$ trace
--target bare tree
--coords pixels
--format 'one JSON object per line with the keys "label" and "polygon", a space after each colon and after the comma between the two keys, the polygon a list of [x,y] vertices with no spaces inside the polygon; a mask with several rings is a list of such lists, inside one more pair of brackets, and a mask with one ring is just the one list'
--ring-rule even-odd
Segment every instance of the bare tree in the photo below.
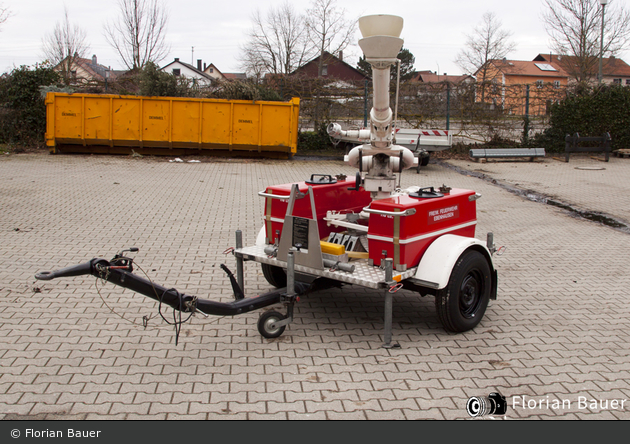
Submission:
{"label": "bare tree", "polygon": [[[573,79],[580,85],[586,84],[596,75],[600,51],[602,8],[599,0],[545,0],[547,10],[542,17],[547,27],[547,31],[550,37],[553,51],[562,56],[569,56],[560,60],[564,68]],[[616,7],[612,2],[606,7],[604,30],[604,54],[614,55],[630,42],[630,12],[622,6]]]}
{"label": "bare tree", "polygon": [[292,5],[287,1],[277,8],[270,8],[264,19],[258,9],[252,16],[253,24],[248,36],[248,41],[242,49],[242,66],[250,74],[260,77],[266,73],[281,74],[289,74],[304,63],[313,53],[313,49],[305,35],[304,30],[305,23],[303,17],[296,13]]}
{"label": "bare tree", "polygon": [[128,69],[143,68],[147,62],[158,62],[164,59],[170,50],[165,42],[165,37],[168,19],[166,10],[160,0],[119,0],[120,15],[116,21],[108,22],[105,26],[105,36],[108,42],[117,52],[119,56]]}
{"label": "bare tree", "polygon": [[504,58],[515,49],[516,45],[510,41],[512,32],[501,29],[502,24],[495,14],[487,11],[483,16],[482,22],[475,28],[471,34],[466,34],[466,47],[459,52],[455,61],[466,73],[477,77],[477,81],[483,84],[486,83],[491,60],[500,60]]}
{"label": "bare tree", "polygon": [[322,76],[324,60],[324,53],[338,54],[350,45],[353,41],[357,25],[357,20],[349,18],[345,9],[337,9],[336,4],[336,0],[313,0],[310,9],[307,10],[306,27],[309,39],[316,48],[319,55],[318,76]]}
{"label": "bare tree", "polygon": [[11,16],[11,12],[10,9],[2,4],[0,4],[0,24],[2,24]]}
{"label": "bare tree", "polygon": [[64,6],[64,19],[56,23],[53,32],[44,36],[42,40],[42,48],[45,56],[48,61],[57,66],[59,73],[66,84],[70,84],[73,78],[72,72],[76,70],[78,59],[85,57],[90,46],[86,42],[86,32],[76,24],[71,24],[69,19],[68,10]]}

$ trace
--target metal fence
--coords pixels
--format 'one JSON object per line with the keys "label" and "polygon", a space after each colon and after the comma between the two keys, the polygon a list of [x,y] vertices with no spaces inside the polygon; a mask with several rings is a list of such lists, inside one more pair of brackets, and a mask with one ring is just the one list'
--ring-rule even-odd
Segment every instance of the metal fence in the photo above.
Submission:
{"label": "metal fence", "polygon": [[[449,129],[458,141],[486,143],[493,140],[521,140],[546,127],[551,105],[565,98],[566,90],[553,84],[513,85],[480,84],[472,82],[459,84],[406,82],[401,83],[398,103],[396,107],[395,84],[392,81],[391,108],[397,111],[399,127],[416,128]],[[371,93],[372,89],[369,82],[350,83],[316,79],[300,79],[286,78],[274,87],[284,97],[297,96],[301,98],[300,123],[301,129],[315,129],[320,125],[331,121],[338,122],[347,128],[359,128],[366,125],[369,111],[372,105]]]}

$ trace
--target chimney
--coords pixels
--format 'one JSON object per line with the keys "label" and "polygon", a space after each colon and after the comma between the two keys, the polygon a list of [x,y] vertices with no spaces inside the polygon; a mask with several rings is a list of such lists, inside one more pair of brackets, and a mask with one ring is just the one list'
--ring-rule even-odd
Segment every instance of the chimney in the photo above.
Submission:
{"label": "chimney", "polygon": [[94,54],[92,57],[92,63],[93,65],[97,65],[97,56]]}
{"label": "chimney", "polygon": [[199,59],[197,61],[197,69],[200,71],[202,71],[202,61],[203,60]]}
{"label": "chimney", "polygon": [[338,56],[339,60],[342,61],[343,61],[343,50],[340,50]]}
{"label": "chimney", "polygon": [[175,58],[174,60],[175,62],[179,62],[179,58]]}
{"label": "chimney", "polygon": [[207,63],[206,65],[205,61],[203,65],[204,67],[203,71],[205,71],[207,67]]}

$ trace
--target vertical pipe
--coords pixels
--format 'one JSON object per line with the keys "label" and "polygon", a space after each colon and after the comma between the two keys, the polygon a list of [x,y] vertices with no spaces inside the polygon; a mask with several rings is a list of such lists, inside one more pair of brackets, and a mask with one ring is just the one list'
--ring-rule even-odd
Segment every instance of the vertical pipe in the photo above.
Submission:
{"label": "vertical pipe", "polygon": [[[237,256],[237,281],[243,292],[244,292],[244,258]],[[242,230],[236,230],[236,249],[240,249],[243,247],[242,234]]]}

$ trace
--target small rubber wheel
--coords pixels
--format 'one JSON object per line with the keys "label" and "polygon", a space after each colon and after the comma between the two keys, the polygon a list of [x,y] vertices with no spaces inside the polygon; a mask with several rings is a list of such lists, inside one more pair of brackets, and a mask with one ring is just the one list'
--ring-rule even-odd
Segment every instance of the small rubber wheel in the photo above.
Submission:
{"label": "small rubber wheel", "polygon": [[421,160],[420,165],[424,167],[428,165],[429,164],[430,156],[425,156],[427,157],[422,157]]}
{"label": "small rubber wheel", "polygon": [[285,330],[286,326],[274,327],[273,324],[280,321],[284,320],[285,316],[280,313],[276,311],[267,311],[261,315],[258,321],[258,330],[261,335],[266,338],[276,338],[282,335]]}
{"label": "small rubber wheel", "polygon": [[492,284],[492,275],[488,259],[480,251],[468,250],[461,255],[454,267],[446,287],[438,292],[435,299],[436,311],[443,326],[447,331],[460,332],[471,330],[479,324],[484,315],[489,302]]}
{"label": "small rubber wheel", "polygon": [[285,270],[283,268],[262,263],[261,266],[263,275],[269,284],[277,288],[282,288],[286,287],[287,283],[287,278]]}

